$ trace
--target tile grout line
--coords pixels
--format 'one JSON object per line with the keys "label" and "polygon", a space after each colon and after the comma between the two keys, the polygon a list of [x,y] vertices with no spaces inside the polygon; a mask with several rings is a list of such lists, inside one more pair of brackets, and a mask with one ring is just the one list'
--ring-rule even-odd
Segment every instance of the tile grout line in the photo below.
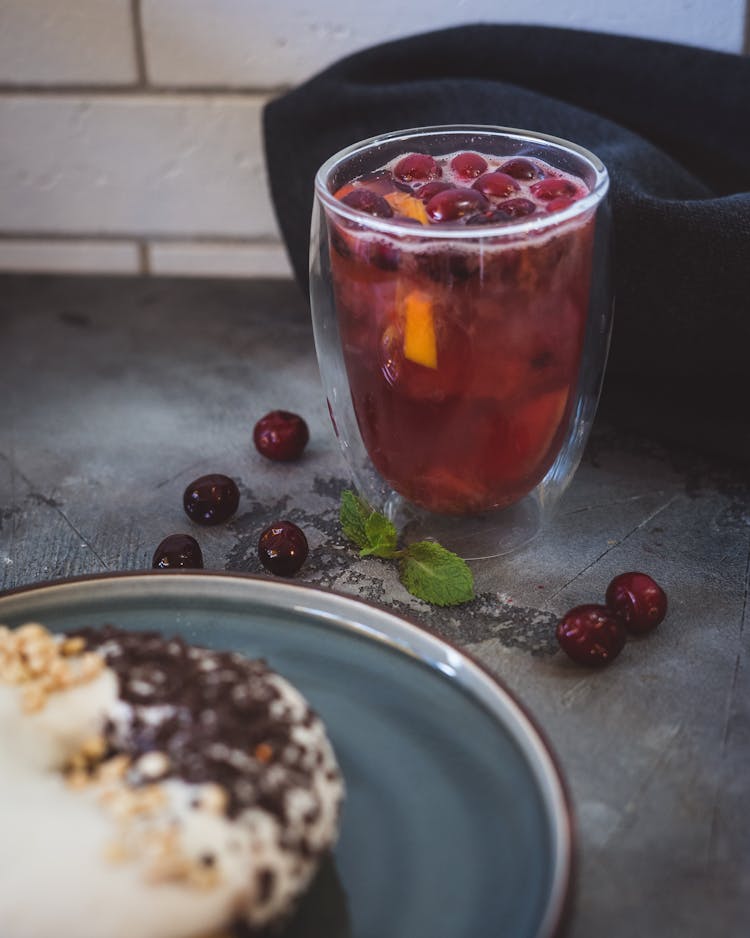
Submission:
{"label": "tile grout line", "polygon": [[148,242],[144,240],[139,240],[136,244],[139,272],[140,275],[147,275],[151,274],[150,253]]}
{"label": "tile grout line", "polygon": [[61,232],[25,231],[21,232],[3,231],[0,235],[0,244],[10,241],[40,241],[72,244],[93,241],[105,243],[143,243],[156,242],[184,244],[208,244],[231,247],[275,247],[283,245],[279,238],[259,236],[238,237],[210,234],[141,232],[136,233],[130,232],[117,234],[96,232]]}
{"label": "tile grout line", "polygon": [[146,60],[145,45],[142,22],[141,0],[131,0],[131,21],[134,53],[136,62],[137,76],[137,87],[144,89],[148,87],[148,80]]}
{"label": "tile grout line", "polygon": [[151,98],[165,96],[185,97],[194,96],[242,98],[260,98],[267,99],[288,91],[291,86],[217,85],[171,85],[143,83],[139,80],[133,83],[105,84],[17,84],[0,82],[0,97],[31,95],[55,97],[77,96],[96,97],[121,97],[126,96]]}

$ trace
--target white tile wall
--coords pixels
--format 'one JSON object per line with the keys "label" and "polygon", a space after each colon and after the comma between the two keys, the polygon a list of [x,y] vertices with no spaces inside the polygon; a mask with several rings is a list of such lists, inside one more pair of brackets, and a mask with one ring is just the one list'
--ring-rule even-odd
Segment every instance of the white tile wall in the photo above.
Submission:
{"label": "white tile wall", "polygon": [[291,276],[291,268],[284,248],[279,244],[185,243],[155,242],[148,245],[149,271],[155,274],[224,277],[263,277],[282,278]]}
{"label": "white tile wall", "polygon": [[351,51],[396,37],[464,22],[528,22],[633,34],[737,52],[743,48],[747,0],[509,0],[370,0],[347,4],[327,0],[83,0],[0,0],[0,270],[139,272],[143,263],[154,273],[226,276],[287,275],[289,270],[267,193],[260,128],[261,109],[269,90],[298,82]]}
{"label": "white tile wall", "polygon": [[85,240],[55,240],[33,239],[26,240],[0,239],[0,271],[49,272],[69,273],[83,270],[101,273],[134,274],[140,271],[138,252],[135,243]]}
{"label": "white tile wall", "polygon": [[736,52],[741,50],[746,0],[578,0],[441,0],[373,0],[347,4],[336,0],[206,0],[143,0],[143,18],[148,76],[154,82],[180,86],[222,85],[270,87],[298,82],[343,55],[384,40],[464,22],[522,22],[585,28],[617,33],[629,33]]}
{"label": "white tile wall", "polygon": [[64,84],[87,83],[111,85],[135,82],[137,74],[130,0],[0,0],[0,82],[11,84]]}
{"label": "white tile wall", "polygon": [[267,193],[260,135],[260,116],[263,99],[255,96],[144,95],[97,96],[0,94],[0,232],[157,235],[170,234],[275,238],[276,227]]}

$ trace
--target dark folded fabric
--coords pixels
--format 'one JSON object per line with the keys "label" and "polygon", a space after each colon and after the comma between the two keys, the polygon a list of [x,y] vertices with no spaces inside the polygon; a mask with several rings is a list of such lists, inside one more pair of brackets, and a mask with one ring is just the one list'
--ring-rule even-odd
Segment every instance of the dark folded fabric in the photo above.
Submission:
{"label": "dark folded fabric", "polygon": [[382,45],[344,59],[293,91],[271,102],[265,110],[265,143],[270,185],[278,219],[298,280],[305,289],[314,174],[321,163],[340,148],[380,132],[434,124],[476,123],[510,126],[546,132],[572,140],[596,152],[611,173],[615,240],[615,325],[602,405],[603,412],[632,428],[660,438],[750,463],[750,386],[747,364],[750,348],[750,58],[651,41],[543,27],[471,25],[418,36]]}

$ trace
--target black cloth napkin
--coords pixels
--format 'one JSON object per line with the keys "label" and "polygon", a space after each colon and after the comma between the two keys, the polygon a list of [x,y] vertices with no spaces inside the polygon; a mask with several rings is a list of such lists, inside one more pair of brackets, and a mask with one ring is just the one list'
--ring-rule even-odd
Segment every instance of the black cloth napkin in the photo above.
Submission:
{"label": "black cloth napkin", "polygon": [[601,411],[631,429],[748,464],[750,456],[750,58],[654,41],[545,27],[470,25],[421,35],[381,45],[346,58],[266,106],[264,117],[266,157],[271,191],[281,229],[300,285],[306,289],[313,178],[318,167],[338,149],[377,133],[425,125],[467,123],[502,125],[546,132],[575,141],[597,153],[611,173],[615,244],[615,324]]}

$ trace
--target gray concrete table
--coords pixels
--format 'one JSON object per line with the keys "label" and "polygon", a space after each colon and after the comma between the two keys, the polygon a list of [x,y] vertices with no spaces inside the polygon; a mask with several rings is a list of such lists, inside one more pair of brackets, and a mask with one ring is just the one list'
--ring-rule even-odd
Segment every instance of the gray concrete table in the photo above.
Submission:
{"label": "gray concrete table", "polygon": [[[424,622],[477,656],[524,700],[553,743],[572,791],[579,833],[580,863],[571,933],[574,938],[747,936],[750,932],[750,678],[746,624],[750,567],[750,493],[742,478],[723,468],[596,426],[586,457],[547,536],[509,559],[474,564],[479,598],[468,606],[438,611],[408,596],[389,565],[376,559],[358,560],[337,529],[337,503],[347,477],[326,414],[305,307],[291,283],[16,277],[0,279],[0,589],[78,574],[148,568],[155,545],[168,533],[189,529],[180,503],[184,485],[205,472],[223,472],[239,480],[241,507],[231,524],[199,532],[207,568],[262,573],[255,553],[258,533],[282,515],[305,527],[312,551],[300,578],[383,603]],[[575,667],[556,648],[553,628],[559,615],[580,602],[600,601],[612,575],[643,568],[665,585],[671,602],[668,618],[652,637],[629,643],[615,665],[594,674]],[[275,407],[299,411],[311,426],[311,444],[299,464],[269,464],[256,453],[250,440],[255,419]]]}

